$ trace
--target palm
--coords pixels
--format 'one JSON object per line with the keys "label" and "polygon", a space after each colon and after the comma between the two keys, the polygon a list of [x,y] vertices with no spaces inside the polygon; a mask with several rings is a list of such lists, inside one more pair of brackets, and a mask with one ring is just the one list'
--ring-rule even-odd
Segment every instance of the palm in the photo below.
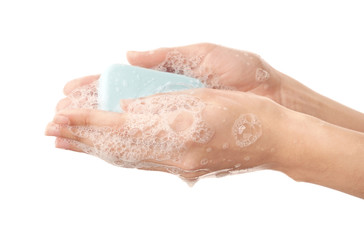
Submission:
{"label": "palm", "polygon": [[[270,98],[279,103],[280,101],[280,81],[277,72],[257,55],[249,52],[232,49],[212,44],[205,43],[175,48],[162,48],[155,51],[145,52],[128,52],[128,61],[133,65],[190,76],[197,78],[204,82],[208,88],[236,90],[246,92],[250,92]],[[63,105],[68,104],[70,99],[74,99],[78,94],[78,89],[86,93],[86,100],[89,93],[95,92],[95,87],[89,84],[98,79],[99,75],[81,78],[70,82],[65,86],[65,94],[71,97],[60,102],[60,108],[64,108]],[[96,104],[82,104],[78,106],[71,104],[71,108],[84,108],[89,105],[93,106]],[[83,101],[76,100],[78,104]]]}
{"label": "palm", "polygon": [[202,80],[207,86],[211,88],[236,90],[245,92],[249,91],[261,95],[266,96],[278,102],[279,82],[274,69],[272,68],[257,55],[249,52],[232,49],[205,43],[170,49],[164,48],[151,52],[138,53],[132,52],[128,54],[128,60],[133,65],[190,76]]}
{"label": "palm", "polygon": [[[188,179],[194,179],[206,174],[223,172],[228,173],[261,165],[264,159],[259,156],[254,156],[257,149],[261,150],[263,146],[268,146],[262,136],[263,128],[263,120],[272,118],[263,111],[257,110],[264,103],[263,98],[235,92],[206,89],[198,90],[161,94],[122,103],[124,114],[95,110],[75,109],[63,110],[58,113],[62,116],[67,116],[67,122],[56,122],[49,124],[47,135],[55,136],[59,138],[57,146],[67,149],[95,155],[113,164],[125,167],[133,167],[171,172]],[[59,131],[48,131],[52,128],[57,128]],[[242,154],[247,158],[242,162]]]}

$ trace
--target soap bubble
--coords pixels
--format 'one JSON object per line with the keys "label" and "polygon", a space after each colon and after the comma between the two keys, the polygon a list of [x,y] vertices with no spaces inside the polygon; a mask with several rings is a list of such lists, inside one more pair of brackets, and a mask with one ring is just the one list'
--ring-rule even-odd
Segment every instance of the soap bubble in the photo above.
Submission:
{"label": "soap bubble", "polygon": [[232,133],[236,141],[236,145],[240,147],[245,147],[250,145],[256,141],[262,134],[262,128],[261,124],[259,120],[254,114],[248,113],[249,114],[244,114],[240,115],[238,119],[234,122],[232,129]]}

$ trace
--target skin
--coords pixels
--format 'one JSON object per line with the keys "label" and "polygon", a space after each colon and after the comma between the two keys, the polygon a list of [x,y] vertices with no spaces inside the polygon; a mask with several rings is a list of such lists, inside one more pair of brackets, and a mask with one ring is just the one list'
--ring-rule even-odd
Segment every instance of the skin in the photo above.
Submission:
{"label": "skin", "polygon": [[[215,129],[215,134],[212,140],[206,144],[188,143],[188,148],[181,162],[162,162],[166,166],[174,166],[183,178],[194,179],[200,176],[225,169],[237,169],[266,168],[281,171],[297,181],[304,181],[336,189],[364,199],[364,115],[316,93],[293,79],[274,69],[254,54],[207,43],[169,49],[164,48],[149,52],[129,52],[127,56],[130,64],[150,68],[162,63],[169,52],[175,49],[188,59],[195,56],[202,56],[201,62],[192,70],[197,73],[211,70],[218,78],[221,85],[233,88],[238,91],[233,91],[205,89],[193,91],[193,93],[181,92],[175,94],[192,94],[208,105],[203,113],[203,120]],[[66,97],[57,104],[57,114],[46,130],[46,135],[57,136],[56,147],[77,151],[83,151],[75,146],[72,141],[80,142],[93,146],[89,139],[80,139],[69,131],[69,126],[87,126],[91,128],[102,126],[120,129],[127,118],[133,118],[133,113],[128,112],[128,102],[122,102],[122,107],[126,112],[122,114],[105,112],[100,110],[66,109],[70,101]],[[240,115],[252,113],[258,117],[261,122],[263,135],[254,143],[245,147],[238,146],[231,133],[234,122]],[[69,95],[73,90],[97,80],[99,75],[72,80],[64,88],[65,96]],[[256,69],[264,69],[270,76],[263,81],[256,81]],[[211,160],[203,167],[204,171],[200,171],[202,158],[207,158]],[[147,168],[140,166],[145,169],[167,171],[165,167]],[[179,118],[179,123],[188,122],[188,115]],[[229,142],[229,149],[221,148],[225,142]],[[223,161],[224,156],[229,156],[230,161]],[[148,159],[144,160],[156,163],[157,159]],[[244,160],[244,156],[250,156],[250,161]],[[170,118],[168,114],[157,117]],[[227,119],[224,123],[216,119]],[[229,111],[221,111],[225,107]],[[209,153],[206,148],[212,148]]]}
{"label": "skin", "polygon": [[[274,164],[270,155],[273,149],[277,149],[277,143],[269,139],[273,136],[278,136],[282,128],[276,128],[274,123],[281,123],[279,113],[283,108],[268,99],[253,95],[239,92],[233,93],[229,91],[206,89],[191,90],[177,93],[159,94],[173,96],[190,95],[201,100],[206,106],[202,113],[202,119],[214,132],[212,139],[206,143],[198,143],[191,141],[185,142],[187,148],[182,153],[182,161],[176,162],[171,159],[160,161],[156,159],[139,159],[143,162],[156,163],[164,166],[158,168],[146,168],[151,170],[169,171],[165,167],[171,166],[177,168],[181,176],[191,181],[203,175],[226,169],[239,170]],[[98,110],[76,109],[68,109],[60,110],[47,128],[46,134],[58,137],[56,147],[77,151],[83,151],[64,139],[80,142],[89,146],[93,146],[92,140],[79,137],[72,132],[69,127],[77,127],[82,126],[94,129],[101,127],[109,127],[115,130],[122,131],[127,126],[126,119],[133,121],[145,112],[137,110],[131,111],[127,108],[130,102],[122,101],[122,107],[125,113],[115,113]],[[248,113],[255,115],[260,121],[264,133],[257,141],[246,147],[238,146],[231,133],[235,121],[240,115]],[[189,126],[190,115],[183,111],[176,116],[175,112],[180,113],[180,111],[174,111],[162,114],[157,114],[161,121],[166,119],[172,130],[180,131],[181,125]],[[201,164],[201,159],[208,159],[208,164]],[[138,168],[146,169],[142,163]],[[249,155],[249,161],[243,159]],[[224,149],[226,142],[229,147]],[[158,152],[158,148],[151,150]],[[144,98],[145,102],[149,98]]]}

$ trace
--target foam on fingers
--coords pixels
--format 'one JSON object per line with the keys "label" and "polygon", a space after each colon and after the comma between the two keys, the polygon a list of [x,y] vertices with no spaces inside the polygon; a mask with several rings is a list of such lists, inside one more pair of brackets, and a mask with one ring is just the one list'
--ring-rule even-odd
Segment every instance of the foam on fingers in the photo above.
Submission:
{"label": "foam on fingers", "polygon": [[66,96],[70,94],[72,91],[76,89],[92,83],[93,82],[98,80],[100,76],[101,75],[93,75],[84,77],[76,79],[75,79],[67,83],[64,88],[63,91]]}
{"label": "foam on fingers", "polygon": [[166,55],[165,60],[152,68],[159,71],[167,72],[184,75],[190,77],[198,79],[208,88],[230,90],[234,90],[235,88],[230,86],[226,86],[226,85],[220,82],[220,78],[216,75],[214,71],[207,66],[205,66],[202,62],[205,56],[203,55],[195,55],[189,58],[184,55],[176,49],[171,49]]}
{"label": "foam on fingers", "polygon": [[[206,143],[211,140],[214,134],[214,130],[202,119],[202,112],[206,106],[199,98],[189,95],[170,95],[166,94],[133,101],[128,106],[128,111],[127,116],[121,125],[115,123],[110,127],[98,126],[94,127],[89,124],[83,124],[70,127],[70,129],[75,136],[88,139],[93,143],[92,150],[87,146],[85,150],[80,146],[83,151],[96,155],[111,163],[118,165],[114,161],[133,162],[135,163],[144,162],[151,159],[160,162],[166,161],[179,162],[183,159],[184,152],[187,150],[190,142],[202,143]],[[182,128],[175,128],[174,124],[177,117],[188,117],[189,123]],[[88,118],[95,120],[89,114]],[[109,118],[103,114],[103,119]]]}
{"label": "foam on fingers", "polygon": [[[239,148],[244,148],[256,142],[262,134],[262,127],[258,117],[250,113],[241,114],[236,120],[227,121],[224,117],[221,124],[225,127],[226,138],[216,146],[208,145],[215,137],[217,125],[213,127],[204,119],[207,103],[193,93],[195,90],[183,92],[154,95],[150,97],[121,101],[122,109],[126,112],[122,114],[97,110],[99,103],[98,81],[93,81],[74,89],[67,95],[70,102],[59,114],[65,116],[70,123],[63,122],[69,132],[77,138],[67,140],[72,148],[98,157],[114,165],[124,167],[160,170],[187,177],[195,181],[202,175],[221,176],[238,172],[244,167],[237,163],[233,157],[229,156],[229,152],[235,145]],[[199,79],[209,88],[230,89],[221,84],[219,78],[213,71],[202,65],[204,56],[196,56],[188,58],[177,50],[164,49],[164,55],[157,52],[144,52],[149,60],[142,59],[139,66],[152,67],[156,70],[180,74]],[[264,70],[258,69],[255,77],[257,82],[266,82],[269,78],[269,74]],[[222,159],[216,160],[215,155],[220,149],[227,155]],[[229,106],[219,106],[219,111],[227,117]],[[216,168],[216,161],[224,161],[224,169],[220,170]],[[133,53],[129,53],[130,62],[137,61]],[[245,162],[251,162],[249,155],[244,157]],[[191,152],[198,152],[197,156],[192,156]]]}
{"label": "foam on fingers", "polygon": [[77,152],[83,152],[83,151],[75,146],[79,144],[76,141],[65,138],[57,137],[55,143],[55,147],[58,148],[66,150],[69,150]]}
{"label": "foam on fingers", "polygon": [[125,114],[119,113],[109,112],[100,110],[78,109],[66,109],[68,110],[63,110],[57,113],[53,120],[54,123],[65,125],[78,126],[90,126],[94,127],[113,126],[121,126],[125,118]]}
{"label": "foam on fingers", "polygon": [[66,109],[97,109],[98,105],[98,90],[97,92],[98,81],[96,80],[90,83],[74,88],[67,96],[70,101],[70,105],[69,103]]}

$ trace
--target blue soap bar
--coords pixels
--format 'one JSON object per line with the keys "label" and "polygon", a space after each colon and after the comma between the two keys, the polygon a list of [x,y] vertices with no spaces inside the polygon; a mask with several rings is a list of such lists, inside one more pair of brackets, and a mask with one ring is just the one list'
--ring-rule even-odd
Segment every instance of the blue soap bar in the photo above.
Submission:
{"label": "blue soap bar", "polygon": [[202,88],[206,86],[197,79],[176,74],[164,72],[138,67],[127,65],[116,64],[111,66],[100,76],[98,90],[98,108],[105,111],[122,112],[120,105],[120,99],[130,99],[149,96],[154,94],[167,92],[178,91],[194,88]]}

